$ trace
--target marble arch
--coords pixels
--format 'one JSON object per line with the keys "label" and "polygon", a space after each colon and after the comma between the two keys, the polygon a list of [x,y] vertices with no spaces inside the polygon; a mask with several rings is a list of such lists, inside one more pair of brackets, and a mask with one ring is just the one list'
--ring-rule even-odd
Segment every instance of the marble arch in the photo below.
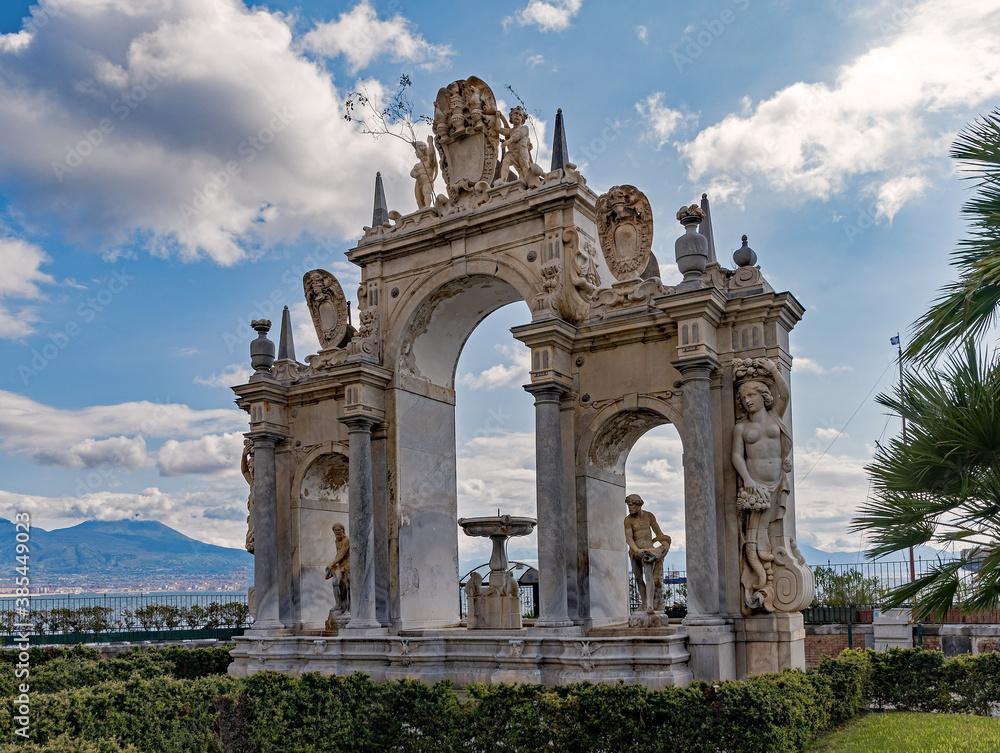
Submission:
{"label": "marble arch", "polygon": [[[420,207],[407,215],[388,211],[378,177],[373,222],[346,257],[360,269],[356,329],[344,320],[348,307],[340,283],[324,269],[306,273],[303,289],[323,348],[301,363],[295,358],[287,309],[277,349],[267,336],[271,322],[253,321],[258,337],[250,346],[254,375],[233,391],[250,418],[255,569],[254,628],[237,642],[231,672],[286,671],[366,672],[378,679],[556,682],[627,680],[656,688],[804,665],[802,609],[812,598],[812,577],[795,545],[793,463],[791,444],[789,333],[804,312],[792,294],[772,290],[745,241],[731,270],[717,260],[707,198],[676,213],[684,232],[674,245],[681,282],[665,285],[651,251],[654,218],[648,199],[632,185],[614,186],[598,197],[568,158],[561,114],[557,115],[552,164],[547,172],[533,162],[524,142],[500,170],[501,138],[525,138],[520,120],[498,113],[487,83],[473,77],[442,88],[436,101],[432,137],[416,151],[423,165],[435,147],[447,193],[422,185]],[[526,301],[531,315],[511,333],[531,350],[530,392],[535,402],[536,498],[540,614],[531,626],[503,631],[469,629],[459,618],[454,416],[455,367],[466,338],[490,312],[516,300]],[[684,623],[636,632],[623,612],[627,575],[624,536],[624,459],[640,434],[665,421],[675,424],[682,438],[689,603]],[[342,623],[318,627],[318,616],[332,598],[317,581],[315,555],[303,556],[341,508],[303,512],[308,469],[336,451],[346,455],[351,605]],[[779,395],[766,410],[744,393]]]}

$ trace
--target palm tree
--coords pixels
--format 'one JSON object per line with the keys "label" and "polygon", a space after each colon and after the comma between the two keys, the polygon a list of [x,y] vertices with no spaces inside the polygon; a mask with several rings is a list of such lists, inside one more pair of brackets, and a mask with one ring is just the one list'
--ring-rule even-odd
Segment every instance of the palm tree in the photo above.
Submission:
{"label": "palm tree", "polygon": [[963,213],[971,222],[971,236],[962,240],[951,261],[959,273],[959,279],[944,286],[939,297],[930,308],[914,325],[914,335],[906,355],[929,364],[949,349],[962,343],[979,340],[994,322],[1000,301],[1000,109],[971,123],[959,134],[949,154],[961,162],[967,179],[975,181],[976,195],[963,206]]}
{"label": "palm tree", "polygon": [[[866,533],[875,545],[868,556],[877,557],[921,544],[961,545],[967,553],[957,561],[937,563],[923,576],[890,592],[884,606],[895,606],[915,600],[915,614],[921,619],[933,614],[943,615],[955,602],[965,611],[1000,607],[1000,497],[1000,358],[981,358],[970,341],[935,370],[925,365],[909,369],[895,395],[880,395],[877,402],[907,419],[908,440],[894,439],[885,447],[880,446],[867,470],[873,480],[873,495],[850,525],[853,531]],[[968,571],[978,565],[978,573],[973,579]]]}

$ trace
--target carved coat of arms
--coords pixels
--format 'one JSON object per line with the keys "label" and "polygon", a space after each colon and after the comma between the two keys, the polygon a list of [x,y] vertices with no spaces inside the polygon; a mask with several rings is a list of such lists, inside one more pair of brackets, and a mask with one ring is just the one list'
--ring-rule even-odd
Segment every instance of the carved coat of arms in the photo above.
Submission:
{"label": "carved coat of arms", "polygon": [[457,204],[463,193],[471,193],[478,182],[492,184],[496,172],[499,147],[499,129],[501,117],[497,110],[494,94],[486,82],[476,77],[471,77],[465,80],[456,81],[439,90],[434,107],[433,129],[442,172],[450,199]]}
{"label": "carved coat of arms", "polygon": [[325,270],[317,269],[306,273],[303,278],[303,285],[306,300],[320,344],[323,350],[343,347],[354,333],[349,321],[349,306],[341,286],[335,276]]}
{"label": "carved coat of arms", "polygon": [[596,210],[599,240],[604,257],[613,275],[620,281],[640,277],[649,262],[653,233],[653,224],[651,207],[645,195],[634,186],[624,185],[614,187],[598,198]]}

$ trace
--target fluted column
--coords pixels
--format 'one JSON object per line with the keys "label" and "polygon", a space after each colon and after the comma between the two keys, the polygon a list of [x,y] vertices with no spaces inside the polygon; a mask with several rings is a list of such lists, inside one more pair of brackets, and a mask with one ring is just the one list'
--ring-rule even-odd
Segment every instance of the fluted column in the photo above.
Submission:
{"label": "fluted column", "polygon": [[685,624],[698,625],[721,624],[719,584],[714,449],[710,387],[711,373],[720,366],[711,356],[699,356],[694,358],[675,361],[672,365],[680,372],[683,385],[683,406],[684,426],[683,449],[688,594]]}
{"label": "fluted column", "polygon": [[255,630],[271,630],[285,627],[280,620],[279,601],[277,532],[277,494],[275,464],[275,444],[282,439],[280,435],[268,432],[251,432],[248,436],[252,439],[254,451],[253,485],[254,559]]}
{"label": "fluted column", "polygon": [[529,385],[524,388],[534,395],[536,412],[535,438],[536,444],[536,504],[539,590],[539,614],[535,627],[567,627],[573,624],[568,615],[567,599],[565,535],[560,398],[568,390],[565,386],[552,382]]}
{"label": "fluted column", "polygon": [[350,586],[350,619],[346,629],[367,629],[381,627],[376,615],[375,582],[374,502],[372,466],[371,431],[378,420],[368,416],[354,416],[340,419],[349,428],[349,514],[350,564],[351,573]]}

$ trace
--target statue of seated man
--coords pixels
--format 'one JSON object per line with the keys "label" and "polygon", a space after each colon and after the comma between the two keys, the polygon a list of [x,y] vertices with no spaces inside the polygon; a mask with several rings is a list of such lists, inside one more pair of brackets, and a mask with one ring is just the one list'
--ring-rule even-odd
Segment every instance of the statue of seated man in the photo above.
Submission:
{"label": "statue of seated man", "polygon": [[[639,495],[633,494],[626,497],[626,503],[629,512],[624,521],[625,538],[628,545],[632,569],[641,599],[641,611],[659,611],[663,609],[663,559],[669,550],[671,538],[662,532],[653,514],[642,510],[643,500]],[[643,563],[652,563],[653,595],[652,604],[648,604],[647,589],[643,571]]]}

